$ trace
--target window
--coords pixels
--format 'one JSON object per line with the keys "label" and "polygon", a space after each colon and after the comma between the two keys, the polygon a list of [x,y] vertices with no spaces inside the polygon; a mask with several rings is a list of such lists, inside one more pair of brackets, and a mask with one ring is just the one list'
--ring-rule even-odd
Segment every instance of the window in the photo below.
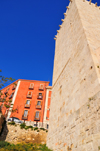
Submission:
{"label": "window", "polygon": [[28,92],[28,95],[31,95],[32,93],[33,92]]}
{"label": "window", "polygon": [[29,87],[29,89],[32,89],[33,91],[34,87],[34,83],[31,83]]}
{"label": "window", "polygon": [[27,100],[26,103],[28,106],[30,104],[30,100]]}
{"label": "window", "polygon": [[28,110],[24,110],[24,117],[27,117],[28,113]]}
{"label": "window", "polygon": [[9,90],[9,88],[4,92],[5,96],[8,92]]}
{"label": "window", "polygon": [[42,93],[39,93],[38,95],[38,99],[42,99],[43,97]]}
{"label": "window", "polygon": [[41,101],[38,101],[37,104],[39,107],[41,105]]}
{"label": "window", "polygon": [[42,96],[42,93],[39,93],[39,96]]}
{"label": "window", "polygon": [[10,95],[9,99],[11,99],[13,97],[14,93],[14,92]]}
{"label": "window", "polygon": [[37,111],[35,115],[36,120],[38,117],[39,119],[39,111]]}
{"label": "window", "polygon": [[41,112],[37,111],[36,110],[34,120],[37,121],[41,120],[40,119],[40,113]]}
{"label": "window", "polygon": [[18,84],[14,84],[14,87],[13,85],[12,90],[16,90],[15,89],[17,85]]}
{"label": "window", "polygon": [[49,125],[47,123],[47,129],[49,129]]}
{"label": "window", "polygon": [[37,107],[37,109],[41,109],[41,106],[42,102],[41,101],[37,101],[36,109]]}
{"label": "window", "polygon": [[44,85],[42,84],[40,84],[39,90],[44,90]]}
{"label": "window", "polygon": [[25,107],[26,108],[30,108],[30,100],[26,100]]}
{"label": "window", "polygon": [[30,90],[27,95],[27,98],[32,98],[32,92]]}

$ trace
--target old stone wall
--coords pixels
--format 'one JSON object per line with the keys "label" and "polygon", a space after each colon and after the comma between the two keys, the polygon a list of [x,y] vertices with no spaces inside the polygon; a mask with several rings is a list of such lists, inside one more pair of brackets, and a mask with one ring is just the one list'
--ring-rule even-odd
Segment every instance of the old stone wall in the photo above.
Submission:
{"label": "old stone wall", "polygon": [[62,124],[57,128],[52,131],[50,135],[50,138],[48,138],[49,146],[49,147],[53,148],[54,151],[58,150],[61,151],[98,151],[98,147],[100,146],[100,93],[99,91],[96,95],[88,99],[86,103],[79,109],[75,112],[69,115],[69,116],[65,122],[62,121]]}
{"label": "old stone wall", "polygon": [[[57,34],[55,50],[55,55],[53,77],[53,83],[51,103],[50,110],[49,131],[48,135],[47,142],[48,147],[54,150],[61,151],[67,150],[78,151],[82,151],[82,150],[86,151],[90,150],[97,151],[99,143],[95,144],[96,134],[98,138],[99,132],[99,118],[95,117],[93,122],[92,117],[98,116],[99,111],[95,114],[95,109],[96,111],[95,104],[99,107],[99,101],[100,81],[100,9],[96,5],[84,0],[72,0],[69,5],[63,22],[59,31]],[[89,103],[89,98],[95,97],[93,96],[97,96],[93,104]],[[88,144],[86,141],[89,137],[94,139],[92,141],[88,141]],[[90,126],[90,131],[84,128]],[[92,129],[95,131],[92,135]],[[89,108],[90,105],[93,108]],[[88,116],[89,113],[92,116]],[[83,133],[81,131],[83,127]],[[99,137],[98,140],[97,142],[99,142]],[[91,150],[90,148],[91,145]]]}
{"label": "old stone wall", "polygon": [[14,125],[8,125],[6,126],[5,126],[4,130],[1,136],[0,137],[0,141],[3,141],[4,140],[8,142],[13,143],[15,144],[24,142],[25,143],[35,143],[42,144],[46,144],[47,135],[46,131],[41,130],[38,132],[30,129],[24,130],[26,129],[21,129],[19,125],[15,126],[16,125],[12,126]]}

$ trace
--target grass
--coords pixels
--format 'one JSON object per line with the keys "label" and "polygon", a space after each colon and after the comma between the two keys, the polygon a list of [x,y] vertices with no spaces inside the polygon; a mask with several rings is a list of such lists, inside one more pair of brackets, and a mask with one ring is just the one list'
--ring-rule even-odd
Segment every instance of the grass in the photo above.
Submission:
{"label": "grass", "polygon": [[14,145],[15,144],[11,144],[5,141],[0,141],[0,151],[53,151],[49,149],[48,148],[46,145],[47,144],[41,145],[42,144],[39,145],[30,143],[26,144],[23,143]]}

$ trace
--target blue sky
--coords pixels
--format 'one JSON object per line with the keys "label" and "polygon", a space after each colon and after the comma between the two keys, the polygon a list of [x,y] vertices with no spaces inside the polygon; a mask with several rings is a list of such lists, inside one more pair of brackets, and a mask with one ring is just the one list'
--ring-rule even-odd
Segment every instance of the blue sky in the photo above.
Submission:
{"label": "blue sky", "polygon": [[[17,80],[18,79],[40,80],[45,81],[50,81],[50,85],[52,85],[53,64],[54,56],[55,45],[54,36],[59,28],[58,24],[61,24],[61,19],[65,18],[64,17],[63,14],[66,10],[66,6],[68,5],[69,1],[70,0],[15,0],[0,0],[0,57],[0,69],[2,69],[2,75],[6,76],[7,77],[11,77]],[[91,2],[97,2],[100,6],[100,2],[99,0],[95,0]]]}

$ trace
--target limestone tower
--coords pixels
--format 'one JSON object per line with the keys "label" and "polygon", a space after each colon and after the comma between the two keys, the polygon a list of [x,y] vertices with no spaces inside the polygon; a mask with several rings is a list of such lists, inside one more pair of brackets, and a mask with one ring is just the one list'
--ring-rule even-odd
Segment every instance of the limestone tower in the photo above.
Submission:
{"label": "limestone tower", "polygon": [[53,83],[51,103],[50,114],[51,112],[50,119],[50,124],[48,136],[47,140],[47,144],[49,148],[53,149],[53,151],[98,151],[98,147],[100,146],[100,8],[95,4],[91,3],[91,1],[81,0],[70,0],[70,3],[67,9],[66,13],[64,13],[65,18],[62,21],[62,25],[60,25],[60,28],[55,37],[56,46],[55,47],[54,72],[53,70]]}

